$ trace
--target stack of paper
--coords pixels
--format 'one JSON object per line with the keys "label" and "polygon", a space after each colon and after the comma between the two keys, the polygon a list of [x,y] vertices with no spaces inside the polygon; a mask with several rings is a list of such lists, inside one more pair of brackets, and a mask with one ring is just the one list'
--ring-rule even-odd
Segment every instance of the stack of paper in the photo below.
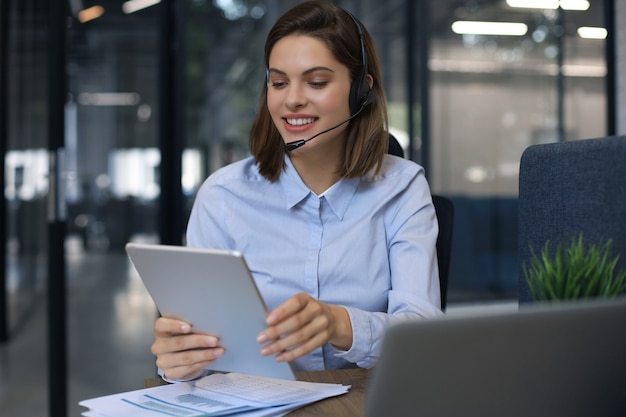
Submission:
{"label": "stack of paper", "polygon": [[86,417],[144,417],[175,416],[186,417],[238,415],[251,417],[272,416],[281,416],[294,409],[322,399],[343,394],[349,390],[350,386],[337,384],[315,383],[277,379],[237,373],[220,374],[216,373],[195,381],[168,385],[117,394],[82,401],[78,404],[89,409],[82,414]]}

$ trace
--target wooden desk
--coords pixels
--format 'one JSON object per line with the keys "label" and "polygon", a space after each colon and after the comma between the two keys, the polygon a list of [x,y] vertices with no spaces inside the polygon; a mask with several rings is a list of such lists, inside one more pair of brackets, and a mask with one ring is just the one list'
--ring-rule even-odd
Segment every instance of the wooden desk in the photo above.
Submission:
{"label": "wooden desk", "polygon": [[[335,383],[347,385],[351,385],[351,389],[345,394],[339,396],[326,399],[308,405],[293,411],[288,414],[289,417],[313,417],[317,416],[324,417],[332,416],[353,417],[359,417],[363,415],[366,385],[369,374],[369,369],[351,369],[327,371],[304,371],[296,372],[296,376],[298,380],[312,382]],[[160,378],[150,378],[144,380],[144,388],[161,385],[166,383]]]}

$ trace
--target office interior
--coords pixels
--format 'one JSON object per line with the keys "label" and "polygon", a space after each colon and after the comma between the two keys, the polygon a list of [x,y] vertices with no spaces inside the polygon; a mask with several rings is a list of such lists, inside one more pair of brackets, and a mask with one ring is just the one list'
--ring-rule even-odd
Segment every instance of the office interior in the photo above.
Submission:
{"label": "office interior", "polygon": [[[185,224],[195,193],[205,177],[219,167],[247,156],[247,138],[265,74],[262,62],[263,41],[271,25],[295,1],[277,0],[5,0],[0,3],[0,144],[4,198],[0,204],[3,257],[0,282],[0,415],[13,416],[80,415],[79,400],[142,387],[143,378],[155,375],[154,359],[149,350],[156,309],[123,251],[128,241],[183,244]],[[603,137],[626,132],[625,46],[626,5],[618,0],[340,0],[334,2],[358,16],[373,36],[380,58],[389,107],[390,132],[400,141],[407,157],[424,166],[433,193],[449,197],[456,207],[447,305],[451,315],[469,306],[485,309],[516,306],[519,269],[517,251],[517,191],[520,156],[526,147],[537,144]],[[60,335],[61,350],[51,350],[51,339]]]}

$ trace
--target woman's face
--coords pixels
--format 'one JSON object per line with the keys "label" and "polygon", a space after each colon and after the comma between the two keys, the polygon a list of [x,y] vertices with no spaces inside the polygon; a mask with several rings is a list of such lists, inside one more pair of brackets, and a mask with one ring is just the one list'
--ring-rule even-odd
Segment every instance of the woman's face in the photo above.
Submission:
{"label": "woman's face", "polygon": [[[350,117],[349,105],[350,77],[348,68],[335,59],[324,43],[316,38],[303,35],[290,35],[280,40],[274,45],[269,58],[267,105],[273,121],[286,143],[311,137],[317,133],[341,123]],[[335,140],[343,142],[347,123],[316,138],[300,149],[318,147]]]}

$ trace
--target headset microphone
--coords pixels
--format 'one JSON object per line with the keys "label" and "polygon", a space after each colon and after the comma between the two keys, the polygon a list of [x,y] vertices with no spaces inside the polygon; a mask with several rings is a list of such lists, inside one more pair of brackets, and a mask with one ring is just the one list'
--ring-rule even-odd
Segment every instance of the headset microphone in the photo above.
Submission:
{"label": "headset microphone", "polygon": [[339,127],[346,123],[360,113],[360,109],[358,112],[351,116],[347,119],[336,125],[332,127],[322,131],[307,139],[301,139],[296,141],[290,142],[285,145],[288,152],[292,151],[302,146],[309,141],[321,135]]}
{"label": "headset microphone", "polygon": [[295,141],[286,143],[285,145],[288,152],[290,152],[302,146],[311,140],[321,135],[337,128],[348,122],[361,113],[361,112],[365,106],[362,106],[359,110],[347,119],[336,125],[320,132],[307,139],[302,139]]}

